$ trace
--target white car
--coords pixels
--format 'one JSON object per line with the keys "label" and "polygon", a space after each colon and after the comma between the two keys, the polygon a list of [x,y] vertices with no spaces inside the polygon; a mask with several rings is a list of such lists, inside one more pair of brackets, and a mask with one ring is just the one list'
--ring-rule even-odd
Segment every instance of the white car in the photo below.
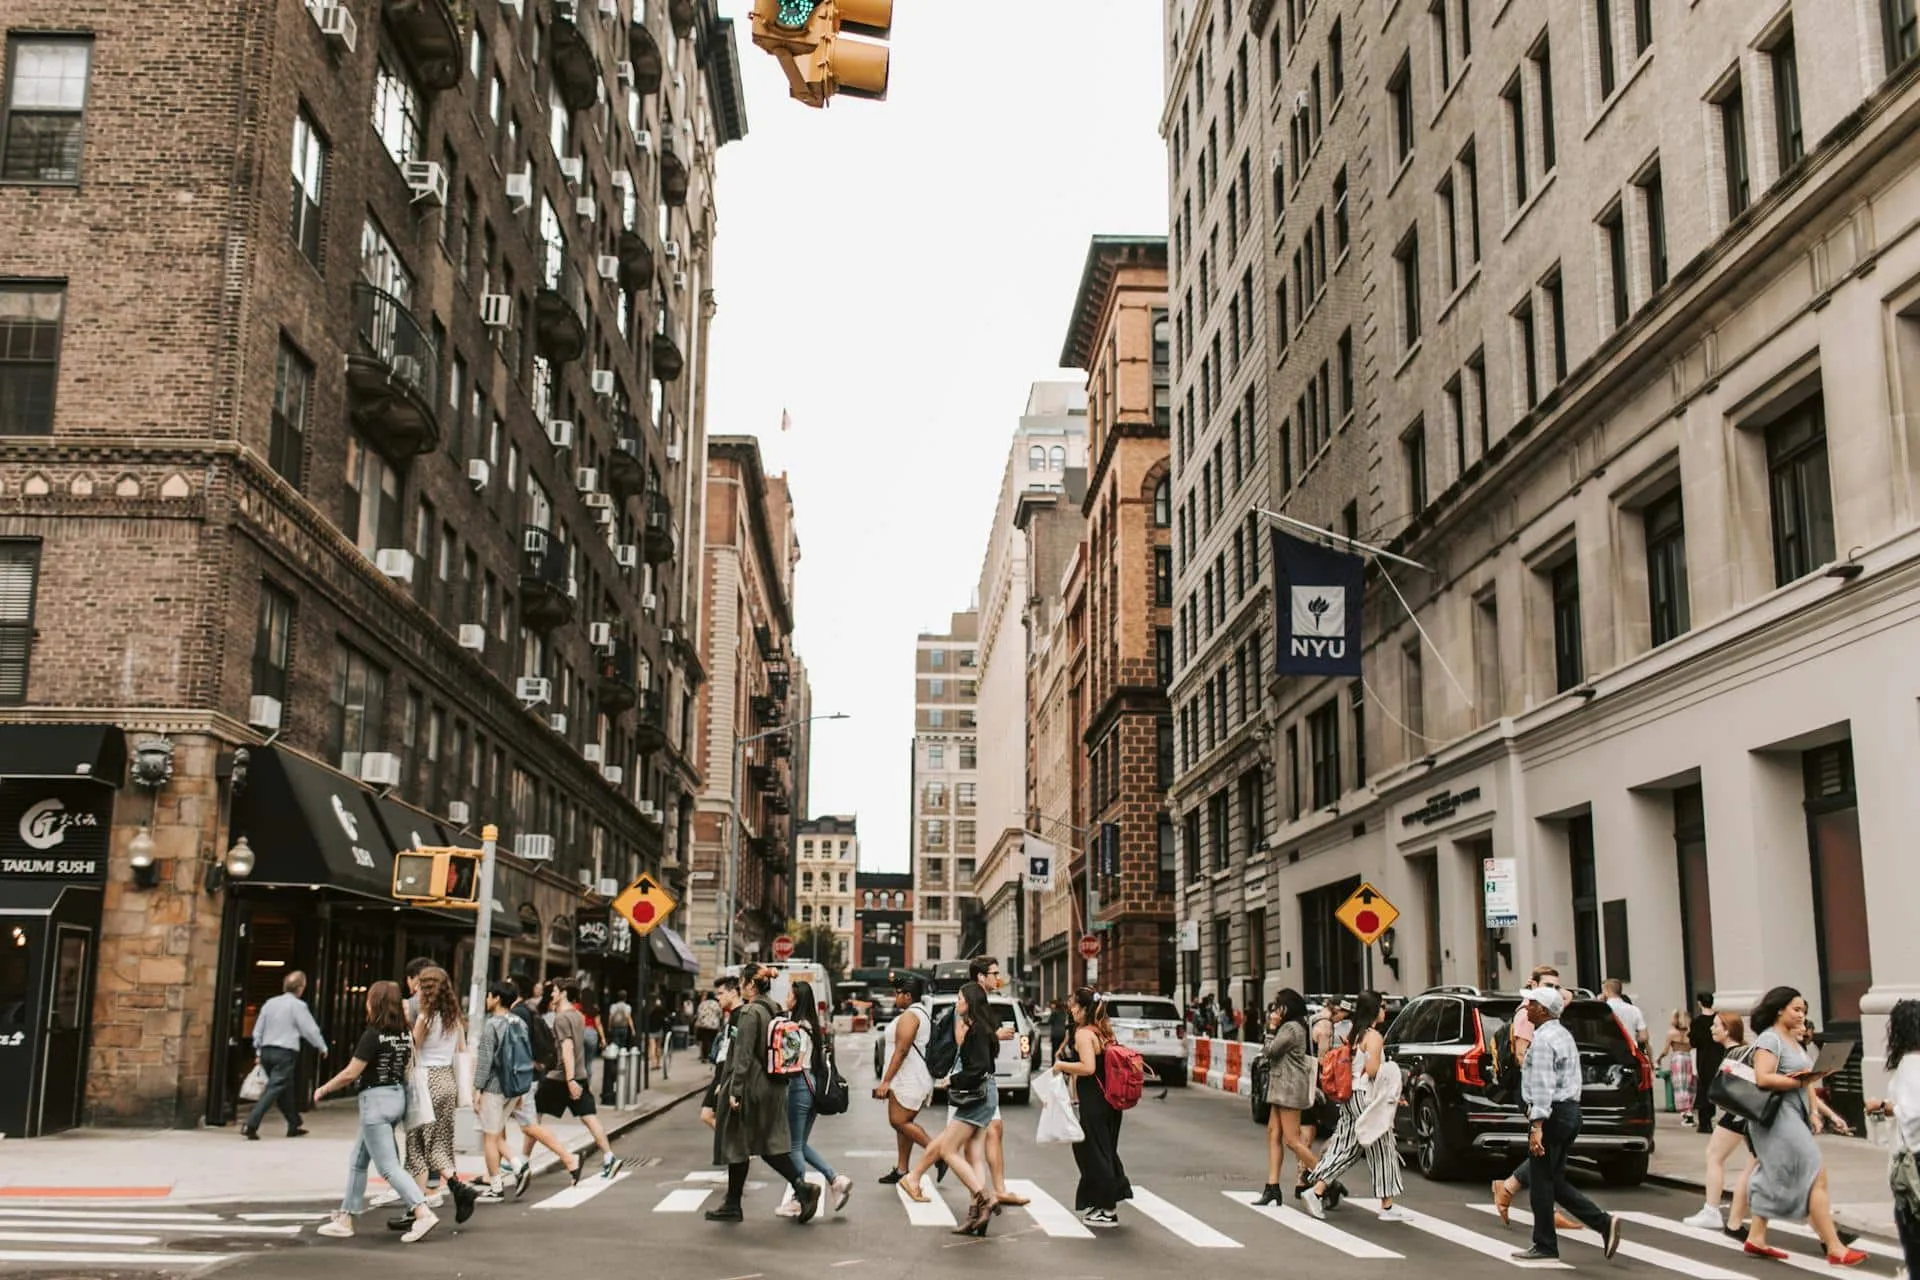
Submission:
{"label": "white car", "polygon": [[1139,1053],[1162,1083],[1183,1084],[1186,1080],[1185,1025],[1177,1005],[1169,998],[1151,995],[1110,994],[1103,997],[1103,1003],[1117,1041]]}
{"label": "white car", "polygon": [[[1013,1027],[1013,1036],[999,1040],[995,1074],[1002,1100],[1024,1104],[1029,1100],[1032,1069],[1032,1052],[1035,1040],[1035,1027],[1023,1007],[1010,997],[989,996],[989,1006],[997,1026],[1001,1028]],[[934,994],[929,999],[935,1022],[952,1011],[957,999],[954,994]],[[945,1077],[936,1082],[934,1102],[945,1104]]]}

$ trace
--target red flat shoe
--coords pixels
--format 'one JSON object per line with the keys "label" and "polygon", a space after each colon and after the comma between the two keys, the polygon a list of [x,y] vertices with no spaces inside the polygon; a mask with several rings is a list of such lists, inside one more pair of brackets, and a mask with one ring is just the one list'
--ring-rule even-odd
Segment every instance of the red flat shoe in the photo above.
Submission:
{"label": "red flat shoe", "polygon": [[1849,1248],[1846,1252],[1840,1255],[1828,1255],[1827,1259],[1828,1265],[1848,1267],[1859,1265],[1867,1260],[1868,1255],[1860,1250]]}
{"label": "red flat shoe", "polygon": [[1783,1250],[1767,1246],[1757,1245],[1749,1241],[1743,1243],[1743,1251],[1749,1255],[1783,1261],[1788,1258],[1788,1254]]}

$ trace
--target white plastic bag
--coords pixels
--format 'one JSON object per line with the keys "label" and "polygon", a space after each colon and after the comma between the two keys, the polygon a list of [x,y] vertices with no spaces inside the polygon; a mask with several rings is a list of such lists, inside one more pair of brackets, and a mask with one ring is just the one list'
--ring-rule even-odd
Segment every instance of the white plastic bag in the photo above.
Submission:
{"label": "white plastic bag", "polygon": [[405,1126],[410,1129],[431,1125],[435,1119],[435,1110],[433,1105],[427,1068],[416,1065],[410,1070],[408,1080],[408,1103],[405,1118]]}
{"label": "white plastic bag", "polygon": [[256,1062],[241,1083],[238,1093],[239,1100],[245,1102],[254,1102],[263,1097],[269,1081],[268,1075],[264,1067]]}
{"label": "white plastic bag", "polygon": [[1072,1098],[1071,1087],[1064,1077],[1053,1071],[1046,1071],[1035,1077],[1031,1084],[1031,1097],[1042,1105],[1035,1141],[1040,1144],[1068,1144],[1081,1142],[1085,1138]]}

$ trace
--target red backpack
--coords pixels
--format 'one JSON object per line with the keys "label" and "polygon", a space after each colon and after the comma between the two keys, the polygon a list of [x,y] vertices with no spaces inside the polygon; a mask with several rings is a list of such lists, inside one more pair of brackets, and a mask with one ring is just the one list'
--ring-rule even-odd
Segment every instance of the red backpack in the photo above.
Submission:
{"label": "red backpack", "polygon": [[1350,1043],[1341,1043],[1328,1050],[1321,1058],[1319,1068],[1319,1087],[1322,1094],[1328,1099],[1335,1102],[1344,1102],[1350,1099],[1353,1093],[1352,1058],[1352,1047]]}
{"label": "red backpack", "polygon": [[1130,1109],[1137,1104],[1143,1093],[1145,1074],[1143,1059],[1136,1051],[1116,1043],[1108,1045],[1104,1051],[1104,1067],[1101,1083],[1102,1093],[1109,1106],[1119,1111]]}

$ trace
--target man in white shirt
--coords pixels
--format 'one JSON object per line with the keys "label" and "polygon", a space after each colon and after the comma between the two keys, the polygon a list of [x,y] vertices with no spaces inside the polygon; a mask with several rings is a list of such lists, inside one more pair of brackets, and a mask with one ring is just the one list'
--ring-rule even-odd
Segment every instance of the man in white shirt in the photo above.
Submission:
{"label": "man in white shirt", "polygon": [[259,1140],[258,1128],[269,1108],[277,1103],[288,1125],[287,1137],[303,1136],[307,1131],[302,1125],[291,1086],[298,1065],[300,1045],[304,1040],[325,1056],[328,1046],[303,998],[306,985],[306,975],[297,969],[285,975],[282,994],[265,1002],[257,1013],[252,1035],[260,1065],[269,1077],[264,1091],[255,1104],[242,1130],[248,1140]]}
{"label": "man in white shirt", "polygon": [[1630,1038],[1644,1053],[1650,1049],[1646,1021],[1642,1012],[1625,998],[1622,980],[1616,979],[1606,979],[1603,983],[1603,994],[1607,1004],[1628,1032]]}

